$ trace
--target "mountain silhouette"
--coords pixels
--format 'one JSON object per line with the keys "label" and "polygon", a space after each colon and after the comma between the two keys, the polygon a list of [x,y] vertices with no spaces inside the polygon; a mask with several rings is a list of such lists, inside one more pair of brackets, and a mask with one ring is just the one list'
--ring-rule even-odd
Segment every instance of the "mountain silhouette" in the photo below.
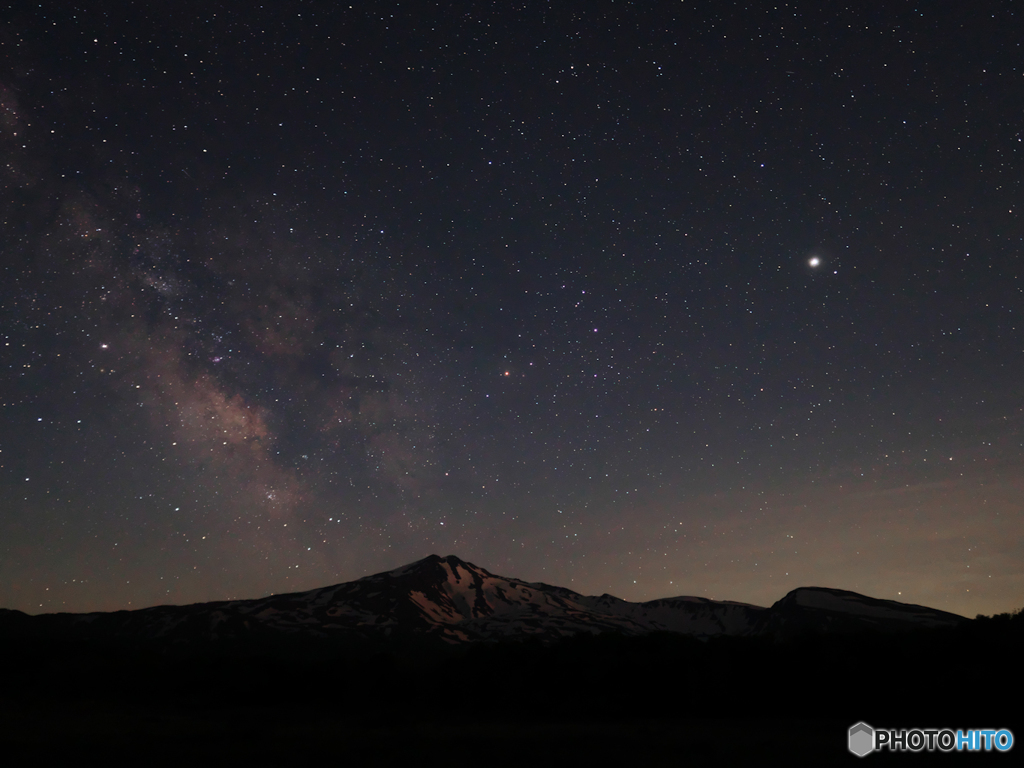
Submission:
{"label": "mountain silhouette", "polygon": [[430,556],[402,567],[349,582],[307,591],[259,598],[104,613],[27,615],[17,611],[0,611],[0,631],[9,636],[72,636],[182,642],[269,635],[370,640],[395,636],[418,637],[452,645],[486,641],[534,639],[545,643],[573,635],[612,633],[634,636],[660,631],[702,637],[763,635],[782,640],[809,633],[891,632],[953,626],[967,620],[960,616],[926,607],[876,599],[843,590],[811,587],[795,589],[769,608],[734,602],[682,596],[633,603],[610,595],[586,596],[566,588],[500,576],[453,556]]}

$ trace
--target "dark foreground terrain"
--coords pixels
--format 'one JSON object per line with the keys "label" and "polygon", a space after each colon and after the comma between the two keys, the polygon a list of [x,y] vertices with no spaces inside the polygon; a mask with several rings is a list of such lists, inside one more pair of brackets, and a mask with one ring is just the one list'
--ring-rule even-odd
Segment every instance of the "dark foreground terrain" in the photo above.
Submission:
{"label": "dark foreground terrain", "polygon": [[[700,640],[670,632],[631,637],[610,634],[569,638],[550,645],[510,642],[443,648],[395,639],[387,644],[265,638],[169,645],[160,641],[0,637],[5,670],[0,691],[0,754],[5,765],[51,765],[95,755],[109,763],[145,765],[289,764],[314,760],[356,765],[564,765],[568,764],[707,765],[761,764],[767,759],[801,766],[858,760],[846,751],[846,728],[860,720],[882,727],[1010,728],[1018,739],[1024,735],[1016,699],[1024,677],[1020,663],[1024,618],[1019,614],[965,622],[961,626],[896,634],[811,634],[784,641],[763,637],[722,637]],[[1009,764],[1020,747],[1006,753],[965,755],[871,754],[869,761],[994,760]]]}

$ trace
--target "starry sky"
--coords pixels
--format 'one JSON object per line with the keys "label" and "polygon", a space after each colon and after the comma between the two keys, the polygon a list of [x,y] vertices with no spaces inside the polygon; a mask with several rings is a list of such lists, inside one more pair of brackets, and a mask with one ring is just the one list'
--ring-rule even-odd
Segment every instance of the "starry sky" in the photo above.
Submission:
{"label": "starry sky", "polygon": [[435,554],[454,554],[499,574],[636,600],[688,594],[769,605],[797,586],[831,586],[972,615],[1024,607],[1024,56],[1020,9],[1007,2],[716,3],[589,0],[241,3],[240,1],[13,3],[0,9],[0,606],[34,613],[123,609],[298,591],[357,578]]}

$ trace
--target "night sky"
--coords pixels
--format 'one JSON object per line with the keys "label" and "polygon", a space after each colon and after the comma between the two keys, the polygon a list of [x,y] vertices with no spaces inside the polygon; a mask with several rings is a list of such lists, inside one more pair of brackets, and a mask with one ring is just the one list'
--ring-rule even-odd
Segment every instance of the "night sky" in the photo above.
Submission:
{"label": "night sky", "polygon": [[512,2],[175,2],[6,3],[0,17],[0,606],[32,612],[108,610],[284,593],[347,581],[435,554],[454,554],[499,574],[636,600],[687,594],[769,605],[797,586],[835,587],[972,615],[1024,607],[1024,21],[1012,2],[713,3],[582,0]]}

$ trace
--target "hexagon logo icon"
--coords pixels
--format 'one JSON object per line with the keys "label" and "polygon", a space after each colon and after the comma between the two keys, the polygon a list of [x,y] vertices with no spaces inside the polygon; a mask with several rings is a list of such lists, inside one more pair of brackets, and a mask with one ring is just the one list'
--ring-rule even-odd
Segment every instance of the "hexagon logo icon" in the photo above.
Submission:
{"label": "hexagon logo icon", "polygon": [[848,750],[859,757],[863,757],[873,751],[874,747],[874,729],[870,726],[863,722],[859,722],[849,729],[848,738]]}

